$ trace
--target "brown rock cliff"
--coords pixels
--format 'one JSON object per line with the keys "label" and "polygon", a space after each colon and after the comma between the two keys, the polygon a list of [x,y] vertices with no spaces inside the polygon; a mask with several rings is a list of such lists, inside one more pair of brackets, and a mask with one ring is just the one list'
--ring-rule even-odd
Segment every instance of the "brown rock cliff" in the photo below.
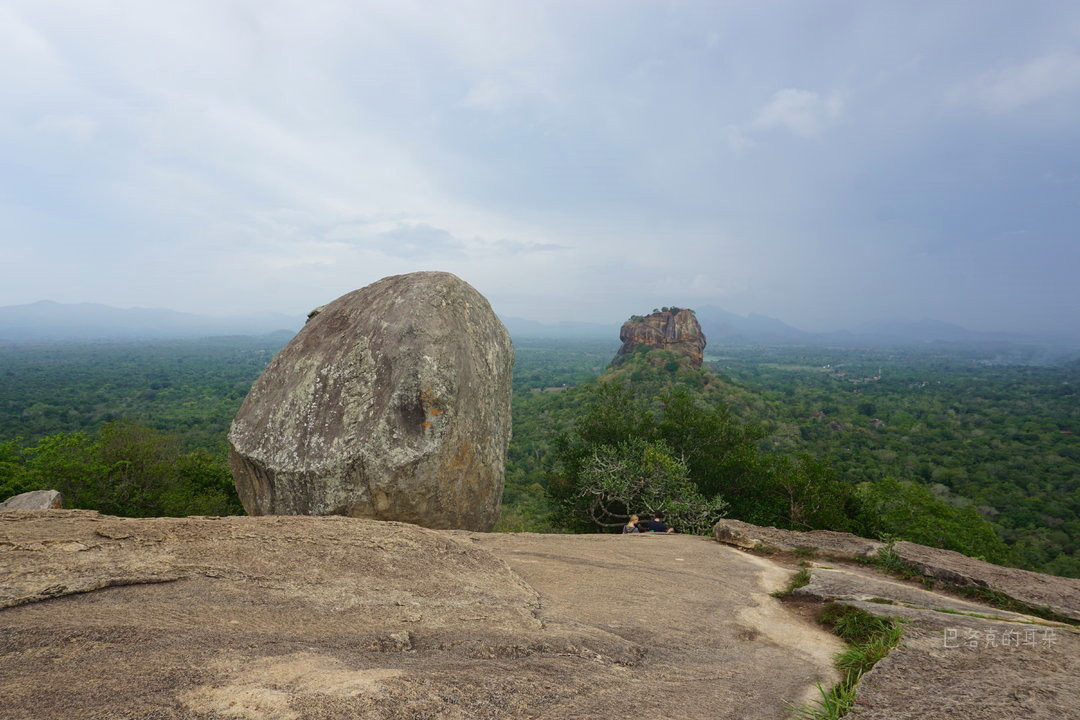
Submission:
{"label": "brown rock cliff", "polygon": [[701,367],[703,360],[703,352],[707,341],[693,311],[685,309],[674,309],[669,311],[655,312],[647,316],[635,316],[623,324],[620,333],[620,339],[623,343],[614,360],[633,353],[640,346],[644,346],[672,351],[688,357],[693,367]]}

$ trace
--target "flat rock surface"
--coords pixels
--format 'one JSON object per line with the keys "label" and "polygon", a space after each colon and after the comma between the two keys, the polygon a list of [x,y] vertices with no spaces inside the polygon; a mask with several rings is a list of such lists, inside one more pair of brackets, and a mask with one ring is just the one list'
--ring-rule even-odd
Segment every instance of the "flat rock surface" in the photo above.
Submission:
{"label": "flat rock surface", "polygon": [[808,695],[815,682],[832,683],[831,657],[840,642],[765,593],[784,584],[790,572],[769,561],[695,537],[491,535],[427,530],[411,525],[337,517],[271,517],[119,519],[84,511],[0,512],[0,679],[0,707],[5,718],[270,718],[611,718],[629,715],[671,718],[778,718],[787,703]]}
{"label": "flat rock surface", "polygon": [[971,558],[956,552],[905,542],[897,542],[893,548],[896,555],[930,577],[949,583],[964,586],[982,587],[997,590],[1015,599],[1033,606],[1049,608],[1060,615],[1080,621],[1080,579],[1066,578],[996,565]]}
{"label": "flat rock surface", "polygon": [[[897,556],[927,577],[952,585],[993,590],[1031,606],[1048,608],[1062,617],[1080,621],[1080,580],[1055,576],[995,565],[951,551],[905,542],[896,542],[892,549]],[[766,551],[787,552],[803,549],[823,557],[859,560],[872,556],[885,547],[884,543],[841,532],[825,531],[799,532],[759,526],[735,520],[723,519],[714,526],[714,538],[725,544]]]}
{"label": "flat rock surface", "polygon": [[1057,720],[1080,717],[1080,633],[1076,628],[1012,622],[1000,622],[967,616],[869,603],[851,603],[876,615],[907,618],[902,643],[861,679],[856,704],[846,717],[861,720]]}
{"label": "flat rock surface", "polygon": [[818,600],[823,602],[838,601],[858,601],[871,602],[880,598],[920,608],[990,615],[1001,618],[1034,621],[1036,618],[995,608],[991,609],[984,605],[929,590],[910,583],[888,578],[863,570],[814,567],[809,584],[793,591],[793,596]]}
{"label": "flat rock surface", "polygon": [[540,593],[542,621],[593,626],[647,649],[639,674],[629,675],[627,681],[596,689],[572,704],[537,717],[601,718],[618,716],[617,708],[639,717],[690,718],[776,718],[783,715],[784,703],[806,698],[816,682],[828,685],[839,677],[831,670],[832,656],[843,647],[837,638],[793,614],[767,593],[786,584],[790,572],[768,561],[723,547],[706,538],[677,535],[569,535],[491,534],[473,536],[474,541],[503,559]]}

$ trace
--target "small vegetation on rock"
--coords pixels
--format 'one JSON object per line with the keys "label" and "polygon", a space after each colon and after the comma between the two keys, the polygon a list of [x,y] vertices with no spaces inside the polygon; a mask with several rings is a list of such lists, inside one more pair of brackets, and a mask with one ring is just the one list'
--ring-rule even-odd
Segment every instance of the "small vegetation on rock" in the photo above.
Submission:
{"label": "small vegetation on rock", "polygon": [[810,704],[791,708],[798,718],[806,720],[837,720],[845,715],[854,703],[859,682],[863,674],[868,671],[901,641],[902,631],[902,621],[883,619],[857,608],[837,603],[827,603],[819,614],[819,621],[851,645],[836,656],[836,668],[844,672],[844,678],[829,690],[817,686],[821,697]]}
{"label": "small vegetation on rock", "polygon": [[792,576],[787,585],[784,589],[771,593],[772,597],[781,598],[789,596],[794,590],[805,586],[810,582],[811,576],[811,572],[809,568],[803,568]]}

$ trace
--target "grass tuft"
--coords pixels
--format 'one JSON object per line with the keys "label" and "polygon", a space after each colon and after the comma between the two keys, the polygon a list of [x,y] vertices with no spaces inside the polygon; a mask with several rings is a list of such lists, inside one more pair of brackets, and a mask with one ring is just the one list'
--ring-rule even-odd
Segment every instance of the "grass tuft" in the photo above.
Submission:
{"label": "grass tuft", "polygon": [[782,598],[791,594],[795,589],[803,587],[809,583],[811,578],[811,573],[809,568],[803,568],[790,579],[788,585],[782,590],[771,593],[771,597]]}
{"label": "grass tuft", "polygon": [[827,603],[821,612],[818,620],[831,628],[833,632],[851,644],[848,649],[838,654],[835,666],[844,673],[844,679],[827,691],[818,685],[821,698],[802,706],[788,706],[796,718],[803,720],[837,720],[845,715],[854,703],[858,685],[862,675],[888,654],[899,642],[902,636],[902,621],[879,618],[860,609],[836,603]]}
{"label": "grass tuft", "polygon": [[893,543],[889,542],[886,546],[879,549],[876,555],[864,560],[869,564],[887,573],[907,579],[919,579],[925,581],[930,580],[931,584],[933,579],[929,579],[914,566],[900,558],[893,549]]}
{"label": "grass tuft", "polygon": [[837,720],[845,715],[854,702],[856,689],[854,685],[844,688],[838,685],[827,691],[818,683],[817,688],[821,697],[814,700],[809,706],[787,706],[796,713],[793,717],[806,720]]}

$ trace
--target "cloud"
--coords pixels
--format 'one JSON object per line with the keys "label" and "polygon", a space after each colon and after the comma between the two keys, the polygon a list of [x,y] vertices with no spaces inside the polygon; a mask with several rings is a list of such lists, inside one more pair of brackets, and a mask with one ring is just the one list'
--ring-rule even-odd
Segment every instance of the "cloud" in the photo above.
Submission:
{"label": "cloud", "polygon": [[[1080,160],[1080,130],[1073,121],[1080,78],[1075,42],[1080,6],[1066,2],[1034,3],[1023,12],[979,0],[952,0],[913,12],[900,4],[862,3],[843,8],[791,0],[772,3],[632,0],[613,13],[609,3],[385,0],[260,3],[241,0],[64,3],[0,1],[0,220],[0,252],[14,269],[0,286],[0,305],[49,298],[177,308],[298,311],[389,274],[436,267],[458,273],[513,315],[550,319],[556,307],[583,319],[616,319],[659,304],[722,303],[729,309],[830,325],[902,304],[912,315],[961,306],[968,315],[1033,322],[1050,312],[1042,286],[1054,287],[1059,307],[1080,306],[1080,289],[1061,280],[1063,252],[1080,220],[1075,191]],[[979,243],[998,228],[1028,227],[1030,241]],[[1007,302],[1000,291],[1001,266],[1017,268]],[[961,293],[950,279],[958,268],[972,277]],[[920,250],[930,244],[949,249],[929,261]],[[1030,122],[1003,123],[992,115],[1007,111]],[[944,114],[940,102],[952,92],[960,99]]]}
{"label": "cloud", "polygon": [[78,144],[85,143],[93,139],[99,128],[99,123],[94,119],[85,115],[74,114],[72,115],[45,115],[36,125],[37,129],[47,134],[58,135]]}
{"label": "cloud", "polygon": [[56,54],[51,44],[46,38],[11,7],[0,6],[0,58],[7,56],[5,60],[9,62],[19,61],[23,62],[52,64],[56,62]]}
{"label": "cloud", "polygon": [[461,103],[461,107],[491,111],[504,111],[516,107],[539,104],[550,104],[557,101],[553,92],[548,88],[543,87],[542,83],[534,78],[519,75],[502,78],[481,78],[471,85]]}
{"label": "cloud", "polygon": [[387,255],[406,258],[428,259],[463,256],[464,245],[446,230],[421,223],[415,224],[404,224],[396,228],[379,233],[367,244]]}
{"label": "cloud", "polygon": [[840,93],[834,92],[824,96],[816,92],[792,88],[778,90],[758,112],[750,127],[757,130],[783,129],[804,138],[814,139],[819,137],[843,115],[844,101]]}
{"label": "cloud", "polygon": [[515,241],[504,239],[500,239],[488,244],[489,248],[496,253],[505,256],[524,255],[536,253],[548,253],[572,249],[568,246],[556,243],[544,242],[529,242]]}
{"label": "cloud", "polygon": [[1080,55],[1074,54],[1055,53],[1041,56],[1024,63],[1011,65],[983,73],[973,80],[955,87],[950,94],[953,102],[961,104],[974,104],[996,112],[1010,112],[1044,100],[1080,92]]}

